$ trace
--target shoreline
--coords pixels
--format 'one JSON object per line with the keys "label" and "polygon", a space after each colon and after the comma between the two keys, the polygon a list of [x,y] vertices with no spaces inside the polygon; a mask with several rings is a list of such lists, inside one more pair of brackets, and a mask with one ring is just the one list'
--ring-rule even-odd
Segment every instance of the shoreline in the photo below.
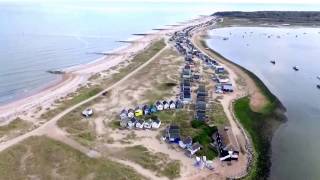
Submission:
{"label": "shoreline", "polygon": [[[241,75],[247,75],[259,90],[261,94],[265,97],[267,101],[265,101],[266,104],[258,109],[253,108],[252,101],[258,98],[253,96],[258,93],[254,91],[248,91],[248,94],[242,97],[235,98],[232,104],[231,110],[234,115],[237,122],[241,124],[241,125],[249,135],[250,140],[254,146],[253,151],[253,159],[252,164],[248,164],[248,174],[237,178],[249,177],[253,178],[262,177],[267,178],[269,175],[271,164],[271,141],[275,131],[280,125],[286,121],[285,113],[286,109],[277,97],[264,85],[263,81],[258,78],[255,74],[250,71],[226,58],[221,54],[212,49],[207,45],[205,40],[207,33],[210,29],[206,29],[197,34],[197,40],[204,49],[204,51],[214,55],[216,57],[224,64],[237,72],[238,77],[241,77]],[[239,119],[239,112],[237,112],[236,105],[238,106],[239,102],[244,100],[248,97],[248,104],[247,111],[251,113],[261,114],[261,118],[263,119],[262,126],[265,125],[266,129],[261,129],[263,136],[267,136],[260,140],[264,142],[257,142],[249,127],[245,127],[243,123],[243,119]],[[261,146],[265,148],[263,156],[260,156]],[[262,160],[264,161],[262,167],[267,169],[258,169],[261,165]],[[224,28],[222,27],[216,26],[215,28]],[[263,112],[264,109],[267,109],[267,112]],[[235,67],[230,67],[230,65],[233,66]]]}
{"label": "shoreline", "polygon": [[[196,18],[187,23],[172,27],[163,30],[155,31],[154,33],[143,36],[130,37],[129,40],[134,41],[128,44],[124,44],[119,47],[105,53],[116,53],[113,55],[106,55],[85,64],[81,64],[63,69],[66,73],[60,76],[62,78],[54,83],[45,85],[37,90],[27,95],[4,104],[0,104],[0,126],[10,123],[15,118],[21,116],[27,116],[31,110],[34,114],[36,108],[46,109],[51,108],[56,100],[65,97],[69,94],[76,91],[80,87],[86,85],[89,81],[90,77],[105,70],[107,70],[131,59],[134,55],[148,47],[153,42],[160,38],[164,35],[193,24],[199,19]],[[206,18],[201,18],[202,20]]]}

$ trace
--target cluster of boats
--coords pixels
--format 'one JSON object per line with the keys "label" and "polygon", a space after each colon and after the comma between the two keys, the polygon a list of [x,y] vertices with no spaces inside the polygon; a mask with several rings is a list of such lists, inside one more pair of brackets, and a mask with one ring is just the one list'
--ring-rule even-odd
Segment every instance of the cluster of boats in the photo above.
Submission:
{"label": "cluster of boats", "polygon": [[[293,68],[295,71],[299,71],[299,67],[297,66],[293,66]],[[276,61],[274,60],[272,60],[269,62],[275,65],[276,63]],[[316,86],[319,90],[320,88],[320,84],[317,84]],[[317,79],[320,80],[320,76],[317,76]]]}

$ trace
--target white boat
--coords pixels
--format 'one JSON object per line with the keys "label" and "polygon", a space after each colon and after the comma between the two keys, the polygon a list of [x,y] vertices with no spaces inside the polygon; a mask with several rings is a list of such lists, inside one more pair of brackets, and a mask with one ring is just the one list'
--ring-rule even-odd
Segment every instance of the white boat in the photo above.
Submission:
{"label": "white boat", "polygon": [[316,76],[318,77],[316,78],[320,80],[320,76]]}

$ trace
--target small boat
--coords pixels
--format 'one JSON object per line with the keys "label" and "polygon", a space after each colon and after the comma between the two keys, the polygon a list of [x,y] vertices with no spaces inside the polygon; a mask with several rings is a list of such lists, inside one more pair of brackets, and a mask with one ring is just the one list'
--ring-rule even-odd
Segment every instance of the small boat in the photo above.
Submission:
{"label": "small boat", "polygon": [[293,68],[296,72],[297,71],[299,70],[298,66],[294,66]]}
{"label": "small boat", "polygon": [[320,76],[317,76],[317,79],[320,80]]}
{"label": "small boat", "polygon": [[273,60],[269,61],[273,64],[275,64],[277,63]]}
{"label": "small boat", "polygon": [[319,85],[318,83],[317,88],[320,89],[320,84]]}

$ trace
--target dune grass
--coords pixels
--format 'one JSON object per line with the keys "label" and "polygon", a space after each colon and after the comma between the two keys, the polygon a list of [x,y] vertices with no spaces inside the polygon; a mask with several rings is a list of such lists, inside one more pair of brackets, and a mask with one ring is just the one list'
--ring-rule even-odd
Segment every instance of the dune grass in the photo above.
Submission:
{"label": "dune grass", "polygon": [[17,118],[13,120],[8,124],[1,126],[0,127],[0,137],[14,135],[12,134],[17,134],[27,130],[28,129],[32,126],[32,123],[29,122],[21,119],[19,118]]}
{"label": "dune grass", "polygon": [[39,137],[31,137],[16,145],[11,147],[0,153],[0,169],[1,179],[13,180],[36,179],[66,179],[70,180],[89,179],[113,180],[116,179],[132,179],[136,180],[141,179],[146,179],[131,168],[109,160],[101,158],[98,159],[90,158],[84,154],[62,143],[43,136]]}
{"label": "dune grass", "polygon": [[168,155],[166,155],[162,153],[154,153],[149,151],[146,147],[140,145],[136,145],[138,146],[127,147],[121,150],[120,150],[116,153],[113,155],[121,159],[128,160],[136,163],[142,166],[143,168],[148,169],[155,172],[159,176],[164,176],[170,179],[172,179],[180,177],[180,162],[176,160],[173,160],[169,159]]}

